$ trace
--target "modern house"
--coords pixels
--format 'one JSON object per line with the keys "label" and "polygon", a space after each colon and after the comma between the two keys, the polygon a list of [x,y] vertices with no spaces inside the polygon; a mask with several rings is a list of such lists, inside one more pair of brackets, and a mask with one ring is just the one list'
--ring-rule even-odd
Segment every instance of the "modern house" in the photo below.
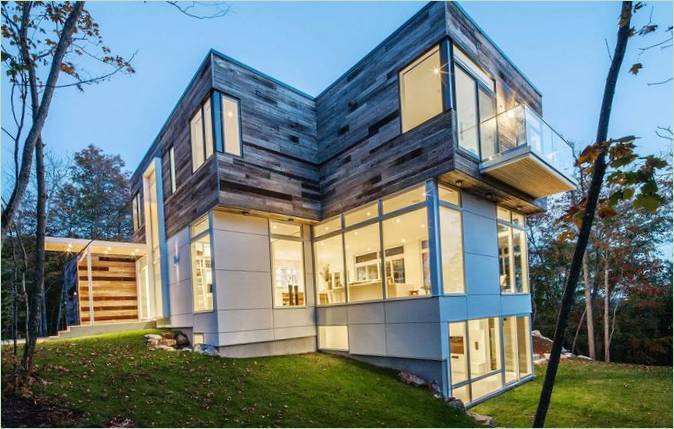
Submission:
{"label": "modern house", "polygon": [[[99,251],[88,250],[78,266],[80,324],[143,320],[186,331],[194,342],[215,345],[223,356],[237,357],[327,351],[378,365],[411,371],[437,383],[445,397],[456,396],[470,405],[532,378],[526,215],[545,211],[545,197],[573,189],[573,149],[542,119],[542,95],[457,3],[430,2],[315,98],[214,50],[208,53],[132,177],[134,244],[97,244]],[[128,314],[117,308],[96,319],[96,296],[116,282],[97,275],[123,265]],[[52,239],[53,249],[69,243]],[[136,267],[128,271],[128,257]],[[107,294],[110,303],[118,293]]]}

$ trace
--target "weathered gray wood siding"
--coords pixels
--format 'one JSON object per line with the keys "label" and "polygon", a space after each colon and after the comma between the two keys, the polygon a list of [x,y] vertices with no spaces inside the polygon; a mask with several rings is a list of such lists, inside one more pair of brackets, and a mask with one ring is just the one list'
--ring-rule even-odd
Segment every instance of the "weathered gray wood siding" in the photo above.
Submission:
{"label": "weathered gray wood siding", "polygon": [[[209,94],[212,87],[211,68],[210,60],[206,59],[190,83],[131,179],[132,196],[139,192],[143,195],[143,173],[154,157],[162,157],[162,171],[166,233],[170,237],[218,203],[217,177],[214,157],[202,165],[196,172],[192,172],[190,129],[189,122],[193,114]],[[170,172],[168,150],[171,145],[174,145],[176,168],[176,192],[171,195],[170,184]],[[145,226],[134,233],[134,241],[145,241]]]}
{"label": "weathered gray wood siding", "polygon": [[429,4],[396,31],[317,97],[317,117],[323,210],[323,216],[327,217],[416,183],[428,177],[434,167],[452,168],[451,115],[442,115],[401,136],[398,71],[446,37],[444,8],[437,4]]}
{"label": "weathered gray wood siding", "polygon": [[[434,2],[427,5],[319,95],[314,98],[217,52],[211,52],[178,104],[133,178],[132,192],[142,188],[142,173],[153,156],[162,156],[167,233],[169,237],[214,205],[243,210],[259,210],[291,217],[318,220],[334,215],[433,177],[452,183],[460,179],[478,194],[490,194],[510,204],[524,204],[525,210],[538,210],[532,199],[500,183],[480,175],[477,159],[456,148],[455,113],[451,108],[407,133],[401,135],[400,104],[398,72],[427,50],[450,37],[496,80],[497,111],[503,111],[523,101],[540,113],[542,104],[540,94],[463,11],[453,3]],[[242,157],[218,153],[192,175],[189,119],[212,88],[238,99],[240,103]],[[175,144],[178,188],[174,196],[170,194],[168,148]],[[136,240],[144,240],[144,227],[135,233]]]}
{"label": "weathered gray wood siding", "polygon": [[[454,3],[437,2],[427,5],[320,95],[316,100],[319,154],[321,165],[322,217],[328,217],[425,180],[455,169],[482,180],[478,170],[478,159],[456,150],[455,119],[454,111],[450,110],[401,136],[400,103],[398,72],[417,57],[447,37],[461,46],[481,66],[490,73],[496,83],[497,111],[503,111],[523,101],[540,112],[542,103],[541,96],[509,62],[498,49]],[[500,184],[487,179],[488,186],[499,188]],[[506,187],[497,190],[508,192],[512,190]],[[521,193],[516,197],[529,198]]]}
{"label": "weathered gray wood siding", "polygon": [[212,57],[214,88],[240,100],[240,110],[242,133],[242,157],[237,157],[227,154],[217,154],[219,193],[219,203],[226,207],[247,210],[259,210],[291,216],[312,219],[320,219],[320,197],[315,103],[313,98],[303,93],[225,57],[214,53]]}

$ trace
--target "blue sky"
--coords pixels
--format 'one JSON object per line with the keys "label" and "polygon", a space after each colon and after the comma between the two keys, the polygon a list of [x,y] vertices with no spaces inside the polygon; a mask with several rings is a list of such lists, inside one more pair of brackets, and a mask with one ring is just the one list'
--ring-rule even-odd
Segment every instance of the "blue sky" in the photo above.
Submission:
{"label": "blue sky", "polygon": [[[214,48],[315,96],[425,4],[420,2],[368,3],[358,2],[336,3],[232,3],[228,16],[212,20],[197,20],[184,16],[163,2],[149,3],[91,3],[87,6],[101,26],[107,44],[117,53],[129,55],[137,51],[134,63],[137,73],[130,76],[118,75],[108,82],[86,88],[83,93],[72,88],[58,90],[42,136],[52,152],[71,153],[94,143],[108,152],[121,154],[129,170],[134,170],[208,50]],[[606,71],[610,64],[604,38],[613,47],[620,4],[615,2],[572,3],[544,2],[513,3],[481,2],[462,2],[464,8],[536,86],[543,93],[545,119],[570,140],[584,145],[593,140]],[[672,83],[648,87],[647,82],[662,81],[672,76],[672,49],[650,51],[639,59],[646,67],[636,78],[625,71],[637,58],[637,49],[662,39],[654,35],[632,40],[619,83],[610,132],[611,136],[635,134],[643,138],[638,142],[642,153],[668,150],[669,144],[655,136],[656,126],[672,126]],[[672,25],[672,3],[649,3],[636,17],[638,24],[646,22],[653,5],[653,21],[664,26]],[[2,94],[3,124],[9,120],[8,90]],[[4,144],[2,166],[7,167],[9,146]]]}

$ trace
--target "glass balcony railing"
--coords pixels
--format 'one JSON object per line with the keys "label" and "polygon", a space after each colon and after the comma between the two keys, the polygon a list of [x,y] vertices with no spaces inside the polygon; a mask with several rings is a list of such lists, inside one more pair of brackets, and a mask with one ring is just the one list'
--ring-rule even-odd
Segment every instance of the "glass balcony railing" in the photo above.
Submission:
{"label": "glass balcony railing", "polygon": [[482,122],[480,126],[482,138],[481,146],[482,162],[492,164],[501,159],[509,159],[508,154],[517,155],[521,152],[530,152],[534,154],[569,181],[575,184],[574,175],[574,165],[575,161],[572,146],[567,142],[534,111],[525,105],[519,105]]}

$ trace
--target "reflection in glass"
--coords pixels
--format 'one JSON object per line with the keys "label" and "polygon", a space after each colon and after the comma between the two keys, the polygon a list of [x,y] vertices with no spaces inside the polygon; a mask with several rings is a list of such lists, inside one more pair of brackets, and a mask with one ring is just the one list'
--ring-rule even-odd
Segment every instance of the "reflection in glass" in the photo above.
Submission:
{"label": "reflection in glass", "polygon": [[352,302],[382,299],[381,263],[380,254],[380,247],[379,224],[376,223],[344,233],[346,267],[349,301]]}
{"label": "reflection in glass", "polygon": [[342,234],[314,242],[314,254],[316,265],[316,281],[319,305],[323,305],[339,303],[345,303],[346,299],[343,264]]}
{"label": "reflection in glass", "polygon": [[511,236],[510,232],[511,228],[497,223],[498,243],[498,251],[500,282],[500,287],[502,292],[512,292],[511,275],[511,259],[510,255],[511,243]]}
{"label": "reflection in glass", "polygon": [[425,208],[400,215],[383,221],[383,232],[385,255],[385,269],[387,290],[387,297],[416,297],[431,294],[430,281],[430,266],[428,262],[428,241],[427,212]]}
{"label": "reflection in glass", "polygon": [[272,274],[272,280],[274,288],[274,306],[279,307],[305,306],[305,295],[303,261],[303,243],[300,241],[287,240],[275,238],[271,238]]}
{"label": "reflection in glass", "polygon": [[441,258],[443,278],[443,288],[445,294],[454,293],[464,293],[463,259],[462,236],[461,214],[459,211],[440,206],[441,254]]}

